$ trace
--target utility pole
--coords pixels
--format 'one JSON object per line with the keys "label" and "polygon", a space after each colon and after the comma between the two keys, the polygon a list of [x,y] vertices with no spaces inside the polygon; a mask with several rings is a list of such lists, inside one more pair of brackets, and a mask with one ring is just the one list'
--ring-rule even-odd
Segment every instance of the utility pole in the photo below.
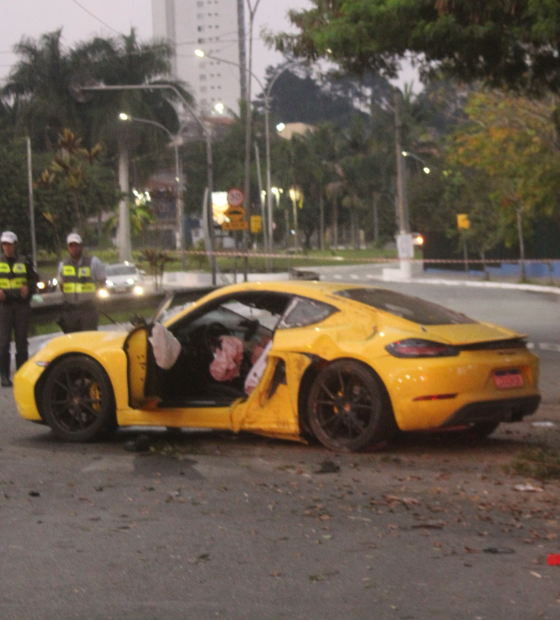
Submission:
{"label": "utility pole", "polygon": [[240,98],[245,101],[247,98],[247,80],[248,76],[247,71],[246,48],[245,20],[244,5],[244,0],[237,0],[238,30],[239,67],[240,75]]}
{"label": "utility pole", "polygon": [[32,167],[32,154],[30,137],[28,135],[26,139],[27,149],[27,159],[28,181],[29,203],[30,231],[31,239],[32,261],[35,268],[37,265],[37,259],[36,236],[34,212],[34,199],[33,190]]}
{"label": "utility pole", "polygon": [[401,105],[401,94],[399,88],[394,88],[393,95],[395,122],[395,141],[397,176],[397,206],[398,234],[396,239],[399,262],[400,276],[405,279],[411,278],[412,268],[411,260],[414,256],[414,249],[411,235],[409,229],[407,199],[407,189],[406,172],[401,140],[402,140],[402,122],[400,113]]}
{"label": "utility pole", "polygon": [[397,171],[397,210],[399,234],[404,234],[408,233],[407,211],[406,180],[404,167],[405,163],[402,153],[402,122],[400,113],[401,101],[401,94],[398,88],[394,88],[393,93],[395,124],[395,143]]}
{"label": "utility pole", "polygon": [[132,261],[131,235],[129,205],[129,162],[128,149],[123,136],[119,136],[119,141],[118,177],[121,196],[119,203],[118,247],[119,251],[119,261]]}

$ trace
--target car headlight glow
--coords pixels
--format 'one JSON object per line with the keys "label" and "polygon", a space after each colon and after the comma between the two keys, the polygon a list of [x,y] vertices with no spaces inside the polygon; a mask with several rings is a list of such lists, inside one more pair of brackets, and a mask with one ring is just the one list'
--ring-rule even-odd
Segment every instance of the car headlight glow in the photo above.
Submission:
{"label": "car headlight glow", "polygon": [[142,295],[144,292],[144,290],[142,286],[141,286],[138,285],[133,288],[133,294],[138,295]]}
{"label": "car headlight glow", "polygon": [[109,293],[108,293],[107,289],[99,289],[97,293],[99,297],[104,298],[108,297]]}

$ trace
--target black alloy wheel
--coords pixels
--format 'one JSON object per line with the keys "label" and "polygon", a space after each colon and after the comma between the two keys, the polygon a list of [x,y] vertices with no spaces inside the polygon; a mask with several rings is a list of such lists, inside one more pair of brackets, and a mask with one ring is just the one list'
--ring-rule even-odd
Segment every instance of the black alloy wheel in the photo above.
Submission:
{"label": "black alloy wheel", "polygon": [[331,450],[348,452],[357,451],[380,443],[390,438],[397,429],[388,399],[376,376],[366,367],[360,363],[352,360],[337,360],[326,367],[317,375],[310,389],[308,399],[308,420],[313,433],[320,442]]}
{"label": "black alloy wheel", "polygon": [[100,365],[92,359],[84,356],[70,356],[55,365],[47,377],[42,396],[42,413],[56,438],[72,442],[87,442],[101,440],[116,427],[115,406],[113,390],[108,376]]}

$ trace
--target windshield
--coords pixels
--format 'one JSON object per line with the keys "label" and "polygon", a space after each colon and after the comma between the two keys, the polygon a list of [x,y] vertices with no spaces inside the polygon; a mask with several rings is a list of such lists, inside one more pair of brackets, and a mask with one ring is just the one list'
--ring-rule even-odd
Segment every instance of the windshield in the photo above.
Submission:
{"label": "windshield", "polygon": [[107,276],[133,275],[137,275],[137,268],[133,265],[106,265],[106,272]]}
{"label": "windshield", "polygon": [[358,288],[339,291],[337,295],[363,303],[372,307],[422,325],[441,325],[475,323],[476,321],[462,314],[421,299],[385,289],[365,289]]}

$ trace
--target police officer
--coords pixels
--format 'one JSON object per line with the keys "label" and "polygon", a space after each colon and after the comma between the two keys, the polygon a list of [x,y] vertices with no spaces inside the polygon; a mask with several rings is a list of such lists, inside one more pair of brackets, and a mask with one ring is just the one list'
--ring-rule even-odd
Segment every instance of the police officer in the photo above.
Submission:
{"label": "police officer", "polygon": [[98,323],[98,312],[96,302],[96,295],[97,289],[105,285],[106,276],[104,264],[95,256],[90,257],[83,253],[83,241],[78,233],[70,233],[67,238],[69,256],[59,264],[58,273],[58,278],[64,299],[63,313],[59,323],[65,333],[81,331],[96,330]]}
{"label": "police officer", "polygon": [[2,250],[0,254],[0,383],[3,388],[12,386],[10,375],[11,358],[10,353],[10,346],[13,332],[15,337],[16,353],[16,368],[18,369],[28,360],[28,342],[27,338],[31,311],[30,306],[31,297],[36,291],[38,277],[31,262],[27,259],[17,254],[18,240],[16,234],[10,231],[3,231],[0,237],[0,242]]}

